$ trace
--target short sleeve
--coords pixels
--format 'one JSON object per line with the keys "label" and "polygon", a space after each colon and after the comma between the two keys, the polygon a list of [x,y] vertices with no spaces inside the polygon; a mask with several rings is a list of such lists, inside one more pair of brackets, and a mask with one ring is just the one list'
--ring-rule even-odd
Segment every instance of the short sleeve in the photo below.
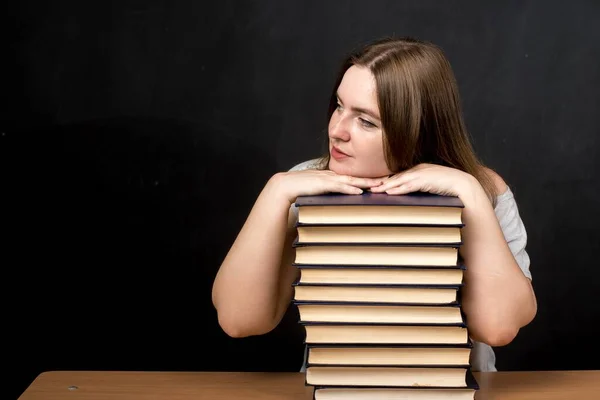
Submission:
{"label": "short sleeve", "polygon": [[289,169],[289,172],[294,171],[298,171],[317,168],[318,165],[320,161],[320,159],[311,159],[298,164]]}
{"label": "short sleeve", "polygon": [[520,216],[514,195],[509,187],[506,192],[498,196],[495,211],[506,241],[515,259],[525,276],[532,280],[530,269],[530,259],[526,250],[527,240],[527,233],[523,222]]}

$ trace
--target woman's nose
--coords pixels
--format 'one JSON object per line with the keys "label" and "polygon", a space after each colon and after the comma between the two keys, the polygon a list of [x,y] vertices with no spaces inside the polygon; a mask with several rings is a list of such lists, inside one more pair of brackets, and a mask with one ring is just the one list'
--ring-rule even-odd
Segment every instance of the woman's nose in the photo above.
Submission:
{"label": "woman's nose", "polygon": [[348,123],[347,119],[342,116],[333,116],[334,120],[330,127],[329,134],[330,138],[339,140],[344,141],[350,141],[350,132],[348,128]]}

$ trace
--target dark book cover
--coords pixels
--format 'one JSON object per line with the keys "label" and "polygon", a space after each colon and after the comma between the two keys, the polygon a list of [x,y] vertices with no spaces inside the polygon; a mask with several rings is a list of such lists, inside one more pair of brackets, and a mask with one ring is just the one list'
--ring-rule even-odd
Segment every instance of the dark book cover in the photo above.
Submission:
{"label": "dark book cover", "polygon": [[467,269],[465,263],[460,262],[455,265],[450,266],[440,265],[437,266],[433,265],[379,265],[375,264],[371,265],[361,264],[312,264],[292,263],[293,266],[299,269],[362,269],[366,270],[371,269],[430,269],[434,270],[443,269],[459,269],[463,271]]}
{"label": "dark book cover", "polygon": [[386,288],[396,288],[419,289],[454,289],[458,291],[463,284],[458,285],[438,284],[382,284],[360,283],[315,283],[299,282],[300,278],[296,278],[298,279],[292,283],[292,286],[313,286],[336,287],[359,287],[363,288],[370,287],[377,288],[381,287]]}
{"label": "dark book cover", "polygon": [[379,323],[370,322],[366,323],[362,322],[338,322],[330,321],[326,322],[316,321],[298,321],[299,324],[305,326],[313,326],[317,325],[326,326],[386,326],[427,327],[455,327],[466,328],[465,322],[453,323],[391,323],[387,322]]}
{"label": "dark book cover", "polygon": [[305,344],[308,349],[313,348],[346,348],[350,347],[355,348],[375,348],[379,347],[388,348],[424,348],[429,349],[434,348],[466,348],[473,349],[473,341],[469,337],[467,342],[462,344],[441,343],[437,344],[429,343],[414,344],[406,343],[392,343],[388,344],[376,343],[361,343],[357,344],[335,343],[307,343]]}
{"label": "dark book cover", "polygon": [[470,364],[441,364],[437,365],[431,364],[404,364],[400,365],[380,364],[335,364],[317,365],[308,363],[305,363],[306,368],[311,367],[320,367],[343,368],[349,367],[370,368],[410,368],[414,369],[419,368],[432,368],[439,369],[437,368],[452,369],[465,369],[465,373],[470,366]]}
{"label": "dark book cover", "polygon": [[465,223],[447,224],[434,224],[412,223],[354,223],[356,222],[348,223],[308,223],[296,222],[295,226],[296,228],[301,227],[400,227],[423,228],[465,228]]}
{"label": "dark book cover", "polygon": [[384,242],[380,243],[370,242],[313,242],[308,243],[300,242],[297,236],[292,243],[293,248],[302,247],[318,246],[323,247],[323,246],[340,247],[416,247],[439,248],[453,248],[458,249],[463,244],[462,241],[451,243],[442,242],[436,243],[428,243],[416,242],[412,243],[404,242]]}
{"label": "dark book cover", "polygon": [[349,306],[372,307],[415,307],[413,308],[422,307],[437,308],[441,307],[448,308],[459,308],[462,306],[458,302],[446,303],[416,303],[398,302],[394,303],[384,302],[375,302],[353,301],[334,301],[296,300],[292,300],[293,305],[326,305]]}
{"label": "dark book cover", "polygon": [[389,195],[385,193],[379,193],[365,192],[360,195],[349,195],[336,193],[319,195],[305,196],[298,197],[294,203],[296,207],[309,206],[367,206],[371,205],[378,206],[410,206],[433,207],[453,207],[464,208],[462,201],[456,196],[444,196],[421,192],[416,192],[403,195]]}

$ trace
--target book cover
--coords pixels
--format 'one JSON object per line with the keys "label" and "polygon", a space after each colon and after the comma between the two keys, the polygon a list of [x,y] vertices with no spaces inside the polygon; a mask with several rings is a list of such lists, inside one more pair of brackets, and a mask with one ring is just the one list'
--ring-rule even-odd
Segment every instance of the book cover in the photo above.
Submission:
{"label": "book cover", "polygon": [[360,195],[350,195],[333,193],[329,194],[306,196],[301,196],[297,198],[294,204],[298,207],[309,206],[367,206],[371,205],[380,206],[407,206],[430,207],[447,207],[464,208],[462,201],[456,196],[444,196],[422,192],[415,192],[403,195],[389,195],[385,193],[379,193],[365,192]]}
{"label": "book cover", "polygon": [[361,270],[380,269],[395,269],[399,270],[414,269],[428,269],[432,270],[441,269],[456,269],[465,271],[467,268],[465,264],[459,261],[457,264],[453,265],[399,265],[391,264],[387,265],[375,264],[316,264],[292,263],[292,266],[299,269],[337,269],[341,270],[346,269],[357,269]]}

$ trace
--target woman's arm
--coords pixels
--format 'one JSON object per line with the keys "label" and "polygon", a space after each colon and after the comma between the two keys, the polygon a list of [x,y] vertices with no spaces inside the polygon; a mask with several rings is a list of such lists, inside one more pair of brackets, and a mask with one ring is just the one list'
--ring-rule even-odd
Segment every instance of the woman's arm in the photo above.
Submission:
{"label": "woman's arm", "polygon": [[258,197],[246,221],[220,267],[213,284],[212,299],[218,314],[219,323],[224,331],[232,337],[243,337],[267,333],[276,327],[290,304],[293,292],[292,284],[298,272],[292,265],[295,253],[291,243],[296,238],[295,217],[290,211],[290,207],[298,196],[335,192],[350,194],[360,194],[363,188],[379,185],[382,180],[353,178],[336,174],[330,171],[304,170],[276,174],[267,183]]}
{"label": "woman's arm", "polygon": [[[517,334],[519,329],[532,321],[537,311],[537,302],[530,280],[525,276],[516,261],[507,243],[493,208],[483,189],[475,179],[471,178],[459,195],[464,204],[463,221],[466,225],[463,229],[464,244],[461,248],[461,254],[467,267],[463,292],[463,308],[468,319],[470,334],[473,339],[494,346],[502,346],[511,342]],[[507,190],[506,183],[497,175],[491,172],[498,194]]]}
{"label": "woman's arm", "polygon": [[[421,190],[439,194],[458,195],[464,205],[463,220],[465,226],[462,231],[463,241],[460,251],[466,266],[462,299],[462,307],[465,312],[471,337],[475,340],[494,346],[502,346],[511,342],[521,328],[529,323],[534,317],[537,311],[536,299],[530,280],[523,274],[508,245],[492,205],[483,188],[473,176],[458,170],[440,166],[423,164],[389,179],[382,186],[371,189],[375,192],[385,191],[391,194],[400,194]],[[507,188],[502,179],[494,173],[490,172],[499,193],[504,192]]]}
{"label": "woman's arm", "polygon": [[218,314],[219,324],[226,333],[233,337],[242,337],[262,334],[270,331],[278,324],[283,315],[291,297],[292,284],[295,270],[288,261],[293,257],[289,239],[293,232],[293,226],[290,221],[290,204],[277,193],[277,185],[272,178],[261,192],[241,230],[218,271],[213,285],[212,298]]}

